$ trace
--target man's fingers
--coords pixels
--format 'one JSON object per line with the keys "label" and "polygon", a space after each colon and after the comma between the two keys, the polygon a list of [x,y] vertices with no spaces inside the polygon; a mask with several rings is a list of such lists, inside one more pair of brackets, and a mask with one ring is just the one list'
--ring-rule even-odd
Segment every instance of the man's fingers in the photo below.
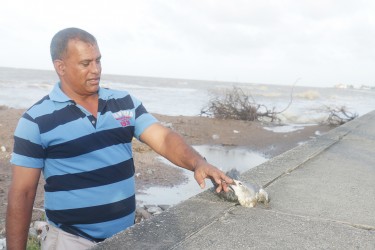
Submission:
{"label": "man's fingers", "polygon": [[233,183],[233,179],[224,174],[223,173],[221,177],[223,181],[227,184],[232,184]]}
{"label": "man's fingers", "polygon": [[220,173],[219,175],[214,178],[215,182],[219,185],[224,185],[231,184],[233,183],[233,179],[230,178],[223,173]]}
{"label": "man's fingers", "polygon": [[233,181],[233,180],[227,176],[221,171],[213,167],[208,165],[209,167],[204,168],[196,169],[194,173],[194,176],[197,182],[202,189],[205,188],[205,178],[209,178],[214,181],[213,182],[217,184],[216,191],[216,192],[220,193],[223,189],[226,192],[228,192],[228,185],[234,182]]}
{"label": "man's fingers", "polygon": [[194,172],[194,176],[199,186],[203,189],[205,188],[205,182],[204,178],[201,174],[196,171]]}
{"label": "man's fingers", "polygon": [[221,178],[221,177],[219,174],[218,177],[217,175],[215,179],[214,177],[214,180],[217,185],[216,192],[219,193],[223,190],[226,191],[227,191],[227,185],[225,180]]}

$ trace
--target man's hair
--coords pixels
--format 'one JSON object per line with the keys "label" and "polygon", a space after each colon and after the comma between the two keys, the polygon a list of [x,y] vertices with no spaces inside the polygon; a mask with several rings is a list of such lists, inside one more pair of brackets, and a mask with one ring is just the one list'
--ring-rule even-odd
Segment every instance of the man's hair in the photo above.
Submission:
{"label": "man's hair", "polygon": [[52,39],[50,47],[50,50],[52,61],[59,59],[62,59],[67,49],[68,43],[71,40],[77,40],[91,44],[96,45],[97,45],[97,41],[95,37],[89,33],[81,29],[77,28],[66,28],[56,33]]}

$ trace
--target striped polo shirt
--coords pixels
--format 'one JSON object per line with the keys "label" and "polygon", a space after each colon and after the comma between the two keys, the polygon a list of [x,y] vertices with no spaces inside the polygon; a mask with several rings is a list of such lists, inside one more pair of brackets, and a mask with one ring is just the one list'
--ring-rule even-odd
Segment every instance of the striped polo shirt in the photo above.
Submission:
{"label": "striped polo shirt", "polygon": [[147,112],[140,101],[125,91],[118,91],[99,88],[99,101],[97,118],[72,100],[61,91],[59,82],[57,83],[51,93],[32,106],[21,118],[16,128],[14,138],[15,142],[11,162],[15,165],[32,168],[42,168],[43,174],[46,181],[45,188],[45,208],[48,221],[56,226],[73,232],[77,230],[96,239],[105,239],[134,224],[135,210],[135,197],[134,168],[131,144],[133,137],[139,138],[143,131],[149,126],[157,121],[152,115]]}

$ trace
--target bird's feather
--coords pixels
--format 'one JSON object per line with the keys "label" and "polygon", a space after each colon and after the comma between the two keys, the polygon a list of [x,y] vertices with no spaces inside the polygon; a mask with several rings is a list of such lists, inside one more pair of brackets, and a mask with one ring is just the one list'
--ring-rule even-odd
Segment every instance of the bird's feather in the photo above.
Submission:
{"label": "bird's feather", "polygon": [[[269,198],[267,192],[262,188],[258,185],[247,183],[240,181],[240,172],[234,168],[226,173],[227,176],[233,179],[234,183],[229,185],[229,191],[227,192],[221,191],[218,196],[226,200],[233,202],[237,202],[241,205],[247,207],[253,207],[259,202],[266,204],[269,202]],[[213,181],[212,181],[216,189],[217,184]]]}

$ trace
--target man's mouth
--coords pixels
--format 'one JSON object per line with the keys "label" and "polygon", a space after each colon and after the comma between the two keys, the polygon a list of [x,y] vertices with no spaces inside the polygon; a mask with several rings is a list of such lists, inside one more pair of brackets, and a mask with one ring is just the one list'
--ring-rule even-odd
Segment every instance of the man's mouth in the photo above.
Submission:
{"label": "man's mouth", "polygon": [[92,79],[88,79],[87,82],[91,84],[99,84],[100,80],[100,78],[90,78]]}

